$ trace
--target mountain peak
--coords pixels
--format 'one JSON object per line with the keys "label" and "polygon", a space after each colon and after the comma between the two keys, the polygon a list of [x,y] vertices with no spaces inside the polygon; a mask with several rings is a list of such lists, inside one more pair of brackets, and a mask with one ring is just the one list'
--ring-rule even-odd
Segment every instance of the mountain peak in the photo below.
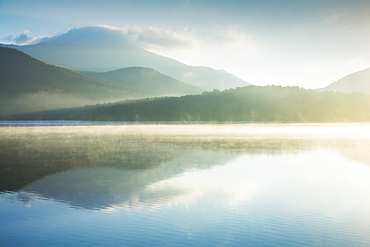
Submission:
{"label": "mountain peak", "polygon": [[135,66],[152,68],[160,72],[173,78],[191,85],[208,90],[233,88],[247,86],[249,84],[233,75],[207,67],[193,67],[184,64],[171,58],[162,56],[148,51],[134,44],[135,35],[124,29],[119,29],[107,26],[86,26],[88,27],[74,28],[69,30],[62,34],[47,38],[42,39],[38,44],[33,45],[17,46],[16,48],[42,61],[73,70],[102,72]]}

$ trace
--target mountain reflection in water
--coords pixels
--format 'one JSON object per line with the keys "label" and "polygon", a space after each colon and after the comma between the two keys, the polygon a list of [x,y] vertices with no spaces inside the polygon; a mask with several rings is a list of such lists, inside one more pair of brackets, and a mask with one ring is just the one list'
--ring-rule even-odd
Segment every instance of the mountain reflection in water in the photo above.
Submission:
{"label": "mountain reflection in water", "polygon": [[152,192],[146,189],[149,185],[177,176],[190,169],[209,169],[212,165],[221,164],[232,158],[232,154],[221,152],[194,151],[181,156],[170,161],[159,165],[154,163],[152,167],[145,169],[137,170],[121,168],[104,164],[100,165],[91,165],[83,167],[73,168],[67,171],[47,176],[28,185],[21,190],[23,199],[30,192],[35,195],[67,202],[73,206],[77,206],[92,209],[102,209],[121,204],[135,204],[136,207],[141,203],[146,203],[151,204],[150,200],[157,200],[168,199],[171,195],[181,193],[181,191],[176,191],[166,190],[159,192]]}
{"label": "mountain reflection in water", "polygon": [[[0,127],[0,177],[2,210],[6,216],[2,229],[5,243],[25,244],[27,239],[34,239],[36,244],[45,245],[54,241],[67,245],[76,243],[76,239],[92,245],[105,245],[108,238],[112,245],[123,244],[142,246],[153,245],[162,246],[169,243],[177,245],[228,245],[245,246],[246,241],[251,245],[299,245],[366,246],[370,243],[369,193],[370,189],[370,125],[362,124],[353,125],[327,124],[295,125],[291,124],[267,125],[217,125],[101,126],[35,127]],[[27,222],[35,226],[41,232],[32,237],[16,238],[14,234],[21,228],[26,237],[31,231]],[[59,230],[52,233],[64,236],[63,240],[43,235],[56,222]],[[104,224],[105,228],[97,230],[94,225]],[[104,213],[113,213],[115,217],[111,217]],[[94,237],[86,233],[94,231]],[[76,232],[66,237],[71,230]]]}
{"label": "mountain reflection in water", "polygon": [[[1,155],[2,159],[1,170],[1,189],[5,191],[12,190],[21,192],[22,200],[36,196],[67,202],[74,206],[92,209],[101,209],[120,204],[131,204],[135,201],[139,204],[154,198],[158,199],[158,191],[154,192],[147,189],[153,184],[179,176],[187,171],[200,170],[209,170],[218,165],[222,165],[243,155],[278,155],[299,153],[319,147],[333,150],[346,157],[365,163],[370,164],[368,138],[352,138],[354,133],[348,133],[343,137],[343,132],[333,133],[333,126],[308,126],[315,131],[310,132],[298,125],[257,126],[253,125],[233,126],[200,126],[107,126],[29,127],[1,128]],[[178,194],[185,193],[182,188],[161,191],[161,198],[167,199]],[[340,134],[342,139],[332,138]],[[324,133],[329,136],[319,136]],[[360,133],[356,128],[356,134]]]}

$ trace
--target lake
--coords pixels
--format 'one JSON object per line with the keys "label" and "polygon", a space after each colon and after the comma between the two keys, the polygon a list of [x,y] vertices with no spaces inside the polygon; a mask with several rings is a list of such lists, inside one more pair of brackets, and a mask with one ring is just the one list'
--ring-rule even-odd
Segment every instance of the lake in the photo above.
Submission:
{"label": "lake", "polygon": [[223,246],[370,246],[370,124],[294,124],[290,123],[274,124],[214,124],[146,123],[56,122],[0,122],[0,246]]}

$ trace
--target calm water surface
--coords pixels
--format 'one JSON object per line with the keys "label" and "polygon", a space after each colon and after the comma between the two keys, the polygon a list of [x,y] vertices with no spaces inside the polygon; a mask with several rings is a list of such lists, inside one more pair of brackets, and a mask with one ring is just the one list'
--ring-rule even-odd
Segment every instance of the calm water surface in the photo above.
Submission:
{"label": "calm water surface", "polygon": [[56,124],[52,122],[14,124],[8,122],[0,127],[0,246],[244,246],[370,246],[370,124],[257,124],[147,125],[97,125],[93,123],[68,123]]}

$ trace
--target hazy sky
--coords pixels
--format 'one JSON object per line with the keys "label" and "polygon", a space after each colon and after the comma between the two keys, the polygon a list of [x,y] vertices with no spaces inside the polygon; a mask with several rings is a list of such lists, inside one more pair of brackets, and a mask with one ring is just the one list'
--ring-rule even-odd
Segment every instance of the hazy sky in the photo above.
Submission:
{"label": "hazy sky", "polygon": [[252,84],[259,85],[275,84],[280,85],[295,85],[307,88],[316,88],[323,87],[350,73],[370,67],[370,0],[212,0],[165,0],[161,1],[147,0],[128,0],[124,1],[112,0],[56,0],[0,0],[0,43],[25,44],[36,41],[41,37],[48,37],[62,33],[71,28],[95,25],[106,25],[121,29],[127,33],[134,34],[139,45],[153,52],[173,58],[190,65],[201,65],[225,70]]}

